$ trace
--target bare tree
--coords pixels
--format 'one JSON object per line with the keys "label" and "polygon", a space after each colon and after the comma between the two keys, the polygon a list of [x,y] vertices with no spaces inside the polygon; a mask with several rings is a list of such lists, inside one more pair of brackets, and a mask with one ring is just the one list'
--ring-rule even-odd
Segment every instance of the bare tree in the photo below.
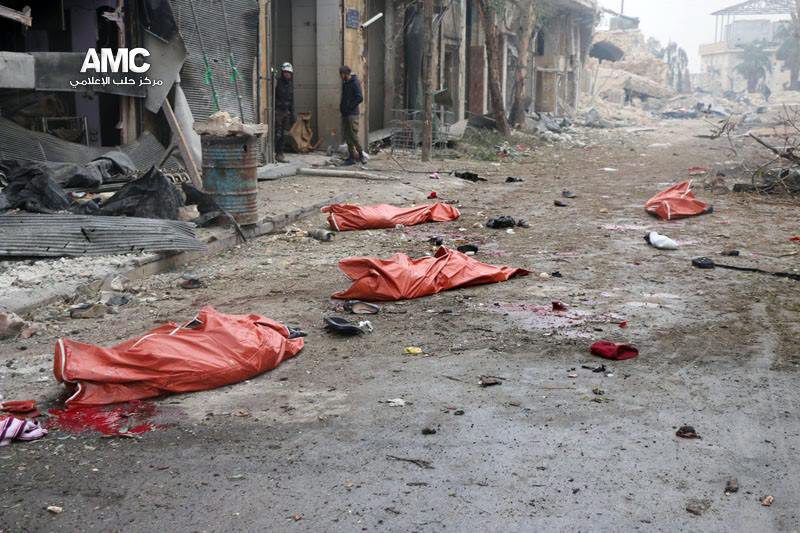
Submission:
{"label": "bare tree", "polygon": [[533,0],[519,0],[514,2],[515,8],[522,17],[518,31],[519,43],[519,63],[515,75],[515,80],[512,103],[510,114],[510,123],[516,127],[524,125],[526,112],[525,86],[530,76],[530,66],[531,61],[530,46],[538,20],[537,2]]}
{"label": "bare tree", "polygon": [[503,55],[502,51],[503,39],[500,25],[503,23],[506,6],[505,0],[477,0],[482,23],[484,27],[489,76],[489,91],[492,110],[498,132],[505,136],[510,136],[511,130],[506,114],[501,85]]}

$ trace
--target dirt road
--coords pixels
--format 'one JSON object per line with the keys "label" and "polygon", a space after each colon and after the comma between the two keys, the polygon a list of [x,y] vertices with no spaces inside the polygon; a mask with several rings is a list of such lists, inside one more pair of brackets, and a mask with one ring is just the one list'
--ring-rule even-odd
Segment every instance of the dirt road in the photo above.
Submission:
{"label": "dirt road", "polygon": [[[168,320],[186,321],[204,304],[226,312],[262,314],[309,331],[306,350],[274,371],[233,387],[152,401],[146,416],[158,427],[136,439],[112,439],[55,429],[43,440],[0,449],[3,477],[0,531],[612,531],[617,530],[792,531],[800,527],[800,392],[796,384],[800,359],[800,283],[735,271],[693,269],[692,257],[715,257],[728,245],[742,251],[735,264],[784,271],[798,268],[800,246],[788,238],[799,233],[797,203],[705,191],[700,178],[696,194],[714,204],[714,214],[677,222],[660,222],[644,213],[643,203],[660,189],[686,178],[689,166],[727,169],[725,143],[695,138],[702,121],[661,123],[654,132],[588,131],[589,147],[538,147],[531,158],[499,165],[461,160],[435,164],[439,169],[474,169],[490,181],[474,184],[448,176],[433,181],[424,173],[399,173],[393,161],[378,156],[371,165],[398,178],[391,183],[298,177],[276,182],[273,201],[350,190],[355,202],[421,203],[430,190],[460,201],[463,218],[454,223],[390,230],[340,234],[329,244],[303,237],[304,230],[322,225],[322,214],[297,225],[298,232],[256,240],[192,266],[207,286],[190,292],[176,287],[177,272],[137,282],[138,296],[117,314],[94,320],[64,319],[64,304],[40,310],[33,318],[49,325],[46,335],[0,344],[0,386],[5,399],[35,398],[54,407],[62,392],[51,375],[53,341],[59,336],[108,346]],[[322,331],[322,318],[334,311],[329,295],[348,286],[336,262],[351,255],[431,254],[430,236],[478,244],[480,260],[530,269],[532,276],[385,306],[373,319],[374,333],[353,339],[334,337]],[[589,344],[601,338],[634,343],[642,352],[637,359],[611,364],[589,354]],[[511,233],[482,226],[496,214],[525,218],[531,225]],[[647,246],[642,237],[654,229],[679,241],[679,251],[661,252]],[[684,423],[694,426],[703,439],[681,440],[674,432]],[[477,383],[481,374],[501,377],[501,385],[483,388]],[[723,490],[729,478],[737,477],[740,491],[727,496]],[[553,300],[569,306],[565,313],[548,312]],[[404,355],[405,346],[420,346],[425,355]],[[408,170],[426,169],[421,163],[403,162]],[[775,496],[771,508],[760,505],[765,495]],[[525,182],[506,184],[506,176],[522,176]],[[560,197],[564,188],[577,193],[575,200]],[[64,507],[62,514],[47,513],[49,504]],[[606,372],[585,369],[606,362]],[[400,397],[403,407],[384,403]]]}

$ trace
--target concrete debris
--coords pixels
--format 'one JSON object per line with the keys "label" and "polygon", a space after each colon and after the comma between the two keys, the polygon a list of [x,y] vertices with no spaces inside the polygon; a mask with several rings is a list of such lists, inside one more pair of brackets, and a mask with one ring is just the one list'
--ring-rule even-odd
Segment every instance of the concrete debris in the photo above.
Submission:
{"label": "concrete debris", "polygon": [[109,312],[109,307],[102,303],[98,302],[96,303],[84,303],[75,305],[70,307],[70,318],[77,319],[93,319],[103,317]]}
{"label": "concrete debris", "polygon": [[591,128],[610,128],[615,127],[615,124],[610,121],[604,119],[599,112],[596,107],[593,107],[585,113],[583,117],[584,121],[584,126]]}
{"label": "concrete debris", "polygon": [[308,231],[308,236],[322,242],[328,242],[334,239],[334,234],[332,231],[323,229],[314,229]]}
{"label": "concrete debris", "polygon": [[542,135],[549,132],[560,134],[571,130],[572,123],[567,117],[556,117],[548,113],[536,113],[527,117],[523,131],[529,133]]}
{"label": "concrete debris", "polygon": [[705,512],[711,507],[711,501],[707,499],[690,499],[687,503],[686,507],[686,511],[696,516],[701,516]]}
{"label": "concrete debris", "polygon": [[110,275],[103,279],[100,289],[104,291],[125,292],[129,290],[131,286],[131,280],[125,276],[119,275]]}
{"label": "concrete debris", "polygon": [[13,313],[0,313],[0,339],[12,338],[17,336],[28,326],[27,322],[17,315]]}
{"label": "concrete debris", "polygon": [[208,121],[195,121],[194,126],[195,132],[201,135],[211,135],[224,137],[230,135],[242,134],[247,135],[258,135],[267,133],[267,124],[247,124],[243,123],[240,117],[232,117],[227,111],[218,111],[209,116]]}
{"label": "concrete debris", "polygon": [[674,97],[674,91],[668,87],[660,84],[644,77],[628,73],[622,87],[626,92],[628,99],[636,97],[643,99],[653,98],[660,99]]}

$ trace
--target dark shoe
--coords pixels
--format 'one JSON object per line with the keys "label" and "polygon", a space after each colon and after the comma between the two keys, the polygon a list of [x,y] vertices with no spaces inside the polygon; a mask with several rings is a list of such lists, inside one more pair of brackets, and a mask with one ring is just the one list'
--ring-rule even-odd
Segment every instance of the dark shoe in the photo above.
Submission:
{"label": "dark shoe", "polygon": [[356,164],[356,162],[353,158],[349,158],[344,161],[343,160],[342,166],[352,166]]}
{"label": "dark shoe", "polygon": [[349,336],[358,335],[372,331],[372,325],[368,321],[360,322],[356,324],[340,317],[331,316],[324,319],[325,327],[330,332]]}

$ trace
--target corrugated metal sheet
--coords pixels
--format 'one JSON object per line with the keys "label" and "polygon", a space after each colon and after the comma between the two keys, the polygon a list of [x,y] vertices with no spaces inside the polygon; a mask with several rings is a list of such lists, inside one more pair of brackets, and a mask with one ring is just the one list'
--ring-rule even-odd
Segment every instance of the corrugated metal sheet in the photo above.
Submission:
{"label": "corrugated metal sheet", "polygon": [[[221,0],[170,0],[174,16],[188,52],[188,56],[181,71],[181,83],[195,120],[204,120],[213,112],[211,87],[204,83],[205,68],[200,42],[193,18],[190,4],[194,5],[206,54],[213,73],[219,101],[220,109],[236,116],[240,115],[234,81],[232,81],[225,25],[222,16]],[[256,108],[254,100],[253,69],[258,52],[258,5],[256,0],[224,0],[234,57],[240,76],[238,81],[244,110],[243,122],[256,123]]]}
{"label": "corrugated metal sheet", "polygon": [[129,156],[138,169],[146,170],[158,162],[163,154],[165,149],[152,134],[146,132],[134,142],[121,147],[96,147],[70,142],[45,133],[28,130],[9,120],[0,118],[0,159],[19,159],[43,162],[47,161],[58,162],[68,162],[78,164],[84,164],[114,149],[119,149]]}
{"label": "corrugated metal sheet", "polygon": [[179,221],[125,217],[116,217],[61,215],[20,214],[0,216],[0,257],[50,257],[180,251],[205,249],[205,244],[195,238],[194,224]]}

